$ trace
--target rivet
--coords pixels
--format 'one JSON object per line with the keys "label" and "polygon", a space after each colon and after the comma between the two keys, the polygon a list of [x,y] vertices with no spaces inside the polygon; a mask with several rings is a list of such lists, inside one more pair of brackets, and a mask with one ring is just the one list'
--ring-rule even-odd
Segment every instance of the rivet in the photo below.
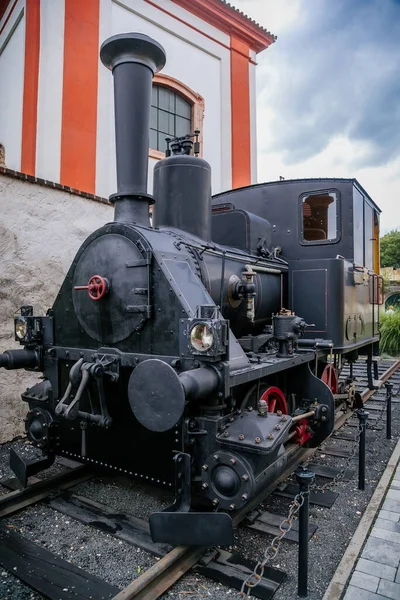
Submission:
{"label": "rivet", "polygon": [[234,510],[236,509],[236,505],[234,504],[230,504],[229,509],[233,511]]}
{"label": "rivet", "polygon": [[218,461],[219,460],[219,456],[217,455],[213,455],[213,457],[214,461]]}
{"label": "rivet", "polygon": [[241,498],[242,498],[243,501],[247,501],[248,498],[248,494],[244,493]]}
{"label": "rivet", "polygon": [[260,437],[256,437],[255,440],[255,441],[257,444],[261,442],[261,438]]}
{"label": "rivet", "polygon": [[204,490],[208,488],[208,484],[205,482],[204,482],[201,487],[202,487],[203,491]]}
{"label": "rivet", "polygon": [[242,480],[244,481],[248,481],[249,477],[247,474],[243,474],[245,475],[242,475]]}
{"label": "rivet", "polygon": [[233,466],[234,465],[236,464],[236,459],[232,458],[231,457],[230,462]]}
{"label": "rivet", "polygon": [[208,470],[208,466],[209,465],[206,464],[202,465],[202,469],[203,471],[207,471]]}
{"label": "rivet", "polygon": [[239,440],[244,440],[245,438],[244,434],[240,434],[239,436]]}
{"label": "rivet", "polygon": [[274,436],[271,432],[269,435],[268,433],[267,439],[272,439],[270,440],[274,439]]}

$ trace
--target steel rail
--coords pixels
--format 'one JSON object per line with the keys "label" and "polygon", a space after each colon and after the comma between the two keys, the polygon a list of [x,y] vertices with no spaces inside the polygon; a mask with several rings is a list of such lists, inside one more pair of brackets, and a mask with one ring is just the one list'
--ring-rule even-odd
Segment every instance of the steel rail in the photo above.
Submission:
{"label": "steel rail", "polygon": [[[361,398],[364,405],[388,380],[400,367],[400,360],[398,360],[385,371],[380,378],[376,387],[372,389],[365,389],[361,394]],[[347,411],[335,419],[335,424],[334,431],[340,428],[352,415],[354,411]]]}
{"label": "steel rail", "polygon": [[65,472],[43,480],[36,481],[22,490],[17,490],[7,493],[0,497],[0,518],[17,512],[48,497],[58,491],[64,491],[92,477],[93,474],[86,465],[80,465]]}
{"label": "steel rail", "polygon": [[[138,578],[116,595],[112,600],[155,600],[166,591],[192,567],[196,564],[209,548],[202,546],[185,546],[181,545],[174,548]],[[52,494],[65,490],[94,476],[85,464],[50,478],[33,483],[23,490],[19,490],[8,493],[0,497],[0,517],[7,516],[48,497]],[[274,491],[278,485],[289,477],[300,463],[306,461],[316,452],[318,448],[303,448],[295,444],[287,445],[287,463],[285,468],[278,477],[266,487],[243,508],[234,515],[233,524],[236,528],[242,520]],[[378,381],[377,387],[371,390],[366,389],[361,395],[364,404],[400,367],[400,360],[389,367]],[[333,431],[337,431],[352,415],[354,411],[347,411],[336,418]]]}
{"label": "steel rail", "polygon": [[[204,554],[209,548],[194,546],[177,546],[154,565],[115,596],[112,600],[156,600],[190,569]],[[233,516],[233,526],[237,527],[246,516],[250,512],[262,502],[275,490],[278,485],[289,477],[298,465],[308,460],[319,448],[303,448],[293,444],[287,447],[288,461],[284,470],[272,483],[265,488],[242,509]],[[400,360],[389,367],[382,375],[376,388],[364,390],[361,396],[364,404],[373,395],[400,367]],[[338,430],[353,415],[354,411],[348,411],[335,419],[333,432]]]}

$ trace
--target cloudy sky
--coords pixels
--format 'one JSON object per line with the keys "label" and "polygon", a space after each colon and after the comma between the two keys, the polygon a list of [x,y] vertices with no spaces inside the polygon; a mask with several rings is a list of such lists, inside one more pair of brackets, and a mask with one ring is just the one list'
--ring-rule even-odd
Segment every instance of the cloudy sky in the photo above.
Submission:
{"label": "cloudy sky", "polygon": [[311,177],[356,177],[382,209],[381,228],[383,233],[394,228],[400,229],[400,0],[231,0],[232,4],[253,18],[277,36],[278,40],[257,58],[258,181],[279,179],[280,174],[286,178]]}

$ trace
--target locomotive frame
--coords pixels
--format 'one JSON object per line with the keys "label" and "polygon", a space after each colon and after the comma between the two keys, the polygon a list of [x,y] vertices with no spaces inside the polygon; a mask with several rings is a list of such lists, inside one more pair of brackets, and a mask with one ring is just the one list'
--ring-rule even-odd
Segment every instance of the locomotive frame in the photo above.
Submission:
{"label": "locomotive frame", "polygon": [[[43,452],[43,458],[28,462],[12,451],[10,464],[21,482],[51,464],[58,453],[175,490],[175,504],[149,518],[153,541],[206,545],[232,543],[232,514],[241,509],[284,470],[291,444],[316,446],[332,433],[337,405],[352,407],[359,401],[351,379],[339,385],[336,374],[344,360],[355,361],[360,351],[367,352],[369,380],[371,387],[373,357],[379,350],[379,308],[382,292],[379,270],[379,209],[355,180],[326,179],[273,182],[230,191],[211,197],[211,167],[198,155],[197,133],[172,140],[165,159],[157,163],[154,174],[154,198],[147,193],[148,139],[152,75],[165,65],[165,52],[158,43],[144,35],[131,33],[110,37],[100,48],[101,61],[114,75],[118,191],[109,198],[115,205],[114,221],[93,232],[78,250],[54,303],[46,316],[35,316],[31,306],[24,306],[15,321],[15,334],[23,349],[6,351],[0,358],[0,365],[8,369],[23,368],[43,373],[44,379],[21,395],[30,406],[25,425],[29,440]],[[375,241],[363,230],[361,258],[358,212],[361,198],[363,219],[373,227]],[[149,223],[149,205],[154,202],[153,223]]]}

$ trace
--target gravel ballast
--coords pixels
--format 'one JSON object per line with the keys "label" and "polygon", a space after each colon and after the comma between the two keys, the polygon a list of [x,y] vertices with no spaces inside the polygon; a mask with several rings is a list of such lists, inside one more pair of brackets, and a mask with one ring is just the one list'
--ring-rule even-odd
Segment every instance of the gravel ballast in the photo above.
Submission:
{"label": "gravel ballast", "polygon": [[[148,553],[137,549],[107,533],[96,530],[60,513],[41,503],[12,516],[1,519],[3,524],[85,570],[120,588],[124,587],[154,563],[156,559]],[[357,487],[357,458],[353,459],[349,468],[354,469],[354,477],[348,482],[341,481],[332,490],[340,494],[330,509],[310,505],[310,521],[319,527],[309,544],[309,600],[320,600],[357,526],[399,437],[400,431],[400,403],[393,403],[392,441],[385,440],[385,422],[380,424],[381,430],[367,429],[366,478],[366,491],[359,491]],[[150,490],[142,485],[120,477],[100,476],[74,487],[74,493],[105,504],[117,511],[145,518],[155,510],[165,508],[171,501],[171,494],[162,490]],[[216,600],[238,597],[237,591],[190,572],[162,596],[171,600],[212,598]],[[284,540],[272,565],[286,572],[288,577],[275,595],[276,600],[289,600],[297,597],[297,545]],[[235,532],[235,545],[232,551],[252,560],[260,559],[273,537],[241,526]],[[40,600],[40,596],[0,567],[0,598],[14,600]],[[286,516],[291,500],[271,495],[259,509]],[[346,459],[324,455],[323,448],[311,460],[325,465],[339,467],[345,464]],[[0,478],[9,478],[8,459],[10,443],[0,447]],[[24,440],[18,440],[12,445],[27,455],[33,450]],[[351,449],[351,442],[332,438],[326,444]],[[340,430],[356,435],[356,428],[345,426]],[[383,390],[376,394],[372,402],[385,394]],[[53,473],[64,468],[57,465],[51,468]],[[318,478],[316,483],[326,483],[326,478]],[[5,493],[5,489],[0,487],[0,493]]]}

